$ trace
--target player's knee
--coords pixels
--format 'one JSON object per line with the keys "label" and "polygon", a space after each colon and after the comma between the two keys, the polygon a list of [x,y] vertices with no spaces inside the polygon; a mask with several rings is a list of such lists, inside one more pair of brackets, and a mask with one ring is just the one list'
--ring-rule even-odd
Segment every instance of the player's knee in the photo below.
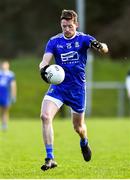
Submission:
{"label": "player's knee", "polygon": [[42,113],[40,117],[43,123],[48,123],[50,120],[50,115],[48,113],[44,113],[43,115]]}

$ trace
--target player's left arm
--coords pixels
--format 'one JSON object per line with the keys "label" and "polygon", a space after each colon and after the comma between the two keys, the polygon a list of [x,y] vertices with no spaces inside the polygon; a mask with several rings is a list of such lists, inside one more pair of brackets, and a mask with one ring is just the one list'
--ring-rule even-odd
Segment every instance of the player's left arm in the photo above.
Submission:
{"label": "player's left arm", "polygon": [[14,104],[16,102],[17,90],[16,80],[12,80],[11,85],[11,99]]}
{"label": "player's left arm", "polygon": [[107,44],[103,43],[100,42],[96,40],[92,40],[91,43],[91,48],[95,49],[101,53],[108,53],[109,49],[108,51],[108,47]]}

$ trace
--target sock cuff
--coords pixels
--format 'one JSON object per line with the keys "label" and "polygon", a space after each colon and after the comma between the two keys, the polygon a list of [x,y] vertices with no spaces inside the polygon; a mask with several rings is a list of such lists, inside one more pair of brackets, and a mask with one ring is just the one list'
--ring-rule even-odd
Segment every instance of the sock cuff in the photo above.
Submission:
{"label": "sock cuff", "polygon": [[46,145],[46,149],[53,149],[53,145],[51,144],[46,144],[45,147]]}
{"label": "sock cuff", "polygon": [[80,146],[84,146],[88,144],[88,139],[86,138],[82,138],[84,139],[80,139]]}
{"label": "sock cuff", "polygon": [[54,159],[53,149],[53,145],[51,144],[47,144],[45,145],[46,147],[47,158],[52,159]]}

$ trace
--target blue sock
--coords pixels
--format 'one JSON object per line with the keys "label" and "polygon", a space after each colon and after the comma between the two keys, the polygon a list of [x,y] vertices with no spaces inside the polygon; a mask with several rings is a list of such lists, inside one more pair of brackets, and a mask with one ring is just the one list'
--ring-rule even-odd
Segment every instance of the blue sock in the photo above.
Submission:
{"label": "blue sock", "polygon": [[80,139],[80,146],[83,147],[87,145],[88,143],[88,139],[86,138],[82,138],[84,139]]}
{"label": "blue sock", "polygon": [[3,123],[1,129],[3,130],[7,130],[7,128],[8,128],[6,123]]}
{"label": "blue sock", "polygon": [[49,144],[47,144],[45,145],[46,149],[47,158],[52,159],[54,159],[53,150],[53,145],[51,144],[47,145]]}

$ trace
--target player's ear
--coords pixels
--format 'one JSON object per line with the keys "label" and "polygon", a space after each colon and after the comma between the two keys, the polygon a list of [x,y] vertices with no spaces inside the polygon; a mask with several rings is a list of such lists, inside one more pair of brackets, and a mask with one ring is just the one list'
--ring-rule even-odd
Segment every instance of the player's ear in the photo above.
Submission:
{"label": "player's ear", "polygon": [[76,24],[76,28],[80,27],[79,26],[79,23],[78,22],[74,23]]}
{"label": "player's ear", "polygon": [[60,26],[62,30],[62,21],[60,21]]}

